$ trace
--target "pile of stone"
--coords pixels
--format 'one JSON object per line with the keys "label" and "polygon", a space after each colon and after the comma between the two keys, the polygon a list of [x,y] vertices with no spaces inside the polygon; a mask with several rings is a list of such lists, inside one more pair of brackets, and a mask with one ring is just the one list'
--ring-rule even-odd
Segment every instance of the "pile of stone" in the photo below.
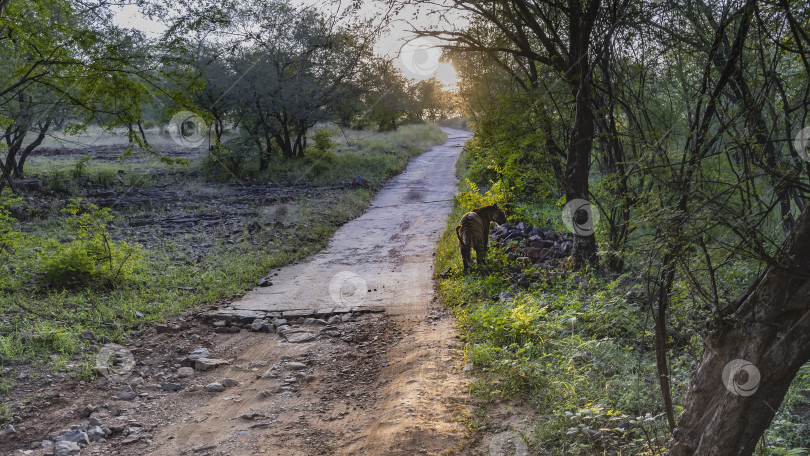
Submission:
{"label": "pile of stone", "polygon": [[539,265],[543,263],[559,263],[559,259],[566,258],[571,255],[573,244],[572,239],[550,229],[545,229],[522,222],[515,225],[507,224],[494,227],[490,232],[490,242],[505,249],[509,260],[521,263]]}

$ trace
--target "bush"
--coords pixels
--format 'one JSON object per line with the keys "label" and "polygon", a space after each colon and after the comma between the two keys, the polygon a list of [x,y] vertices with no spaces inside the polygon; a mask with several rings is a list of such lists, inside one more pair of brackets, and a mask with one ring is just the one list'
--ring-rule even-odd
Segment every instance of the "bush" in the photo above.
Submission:
{"label": "bush", "polygon": [[315,149],[310,153],[319,159],[331,162],[335,157],[334,150],[336,145],[332,138],[334,131],[323,127],[314,133],[311,139]]}
{"label": "bush", "polygon": [[256,145],[252,138],[246,135],[242,135],[225,142],[218,147],[212,150],[203,160],[201,167],[203,174],[207,179],[216,181],[229,180],[235,178],[239,179],[244,177],[247,163],[256,156]]}
{"label": "bush", "polygon": [[73,237],[71,241],[64,243],[52,238],[42,239],[38,252],[37,271],[46,286],[61,288],[83,285],[102,285],[111,287],[129,278],[139,263],[140,255],[139,249],[124,242],[117,243],[110,240],[106,224],[113,218],[109,208],[100,209],[92,204],[81,205],[81,199],[74,199],[63,211],[70,216],[62,222],[61,226],[65,233]]}
{"label": "bush", "polygon": [[119,182],[116,177],[116,172],[108,169],[102,169],[90,177],[91,182],[102,187],[106,188],[110,188],[114,187],[119,184]]}

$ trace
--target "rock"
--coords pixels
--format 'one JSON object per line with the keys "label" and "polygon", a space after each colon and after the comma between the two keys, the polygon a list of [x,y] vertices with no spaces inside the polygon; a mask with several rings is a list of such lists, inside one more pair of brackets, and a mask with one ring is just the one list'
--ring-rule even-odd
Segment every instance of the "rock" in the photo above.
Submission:
{"label": "rock", "polygon": [[87,435],[91,441],[96,442],[104,438],[106,434],[103,429],[99,426],[92,426],[87,429]]}
{"label": "rock", "polygon": [[317,335],[312,333],[304,332],[297,332],[287,331],[283,334],[287,341],[291,343],[304,343],[312,341],[316,339]]}
{"label": "rock", "polygon": [[194,367],[196,360],[203,358],[210,358],[210,353],[207,349],[203,348],[197,348],[181,361],[181,366],[186,367]]}
{"label": "rock", "polygon": [[209,358],[200,358],[195,361],[194,368],[196,370],[205,371],[213,369],[219,366],[229,364],[229,362],[225,360],[221,359]]}
{"label": "rock", "polygon": [[338,324],[342,322],[342,317],[339,315],[332,315],[327,322],[330,325],[334,325]]}
{"label": "rock", "polygon": [[180,367],[177,371],[177,377],[180,378],[188,378],[193,376],[194,374],[194,369],[191,367]]}
{"label": "rock", "polygon": [[87,445],[91,442],[90,441],[87,433],[79,429],[75,429],[77,430],[65,431],[56,437],[56,442],[65,441],[84,444]]}
{"label": "rock", "polygon": [[577,352],[569,359],[576,364],[588,364],[592,363],[593,359],[593,355],[588,352]]}
{"label": "rock", "polygon": [[175,330],[175,328],[166,324],[157,324],[155,327],[157,334],[173,333]]}
{"label": "rock", "polygon": [[225,320],[218,320],[213,323],[213,326],[216,328],[224,327],[228,326],[228,322]]}
{"label": "rock", "polygon": [[343,315],[342,314],[341,319],[344,323],[350,321],[352,317],[352,315],[351,313],[347,313]]}
{"label": "rock", "polygon": [[169,392],[175,392],[179,391],[183,388],[180,384],[168,382],[163,382],[160,386],[161,390]]}
{"label": "rock", "polygon": [[553,256],[554,252],[551,250],[546,248],[528,247],[523,249],[523,255],[529,258],[533,261],[542,261]]}
{"label": "rock", "polygon": [[188,388],[189,393],[190,392],[195,392],[203,390],[203,386],[198,384],[195,384]]}
{"label": "rock", "polygon": [[288,325],[288,320],[287,320],[283,318],[278,318],[273,321],[273,324],[277,327],[285,325]]}
{"label": "rock", "polygon": [[273,285],[273,283],[269,280],[265,278],[263,278],[258,282],[259,287],[268,287]]}
{"label": "rock", "polygon": [[80,448],[78,444],[74,442],[68,441],[59,441],[55,443],[54,447],[53,456],[69,456],[76,455],[80,454]]}
{"label": "rock", "polygon": [[100,426],[103,424],[99,418],[95,417],[90,417],[89,421],[89,425],[92,426]]}
{"label": "rock", "polygon": [[86,330],[81,333],[80,338],[86,340],[91,340],[91,341],[96,339],[96,337],[93,331]]}
{"label": "rock", "polygon": [[126,427],[122,425],[112,425],[108,427],[112,434],[118,434],[122,432],[126,429]]}
{"label": "rock", "polygon": [[51,440],[46,439],[41,441],[40,444],[39,448],[48,448],[54,446],[54,442]]}
{"label": "rock", "polygon": [[473,370],[473,364],[471,363],[467,363],[469,364],[465,364],[464,368],[463,366],[463,371],[468,372]]}
{"label": "rock", "polygon": [[221,384],[217,382],[216,382],[208,384],[204,389],[208,392],[221,392],[225,390],[225,387]]}
{"label": "rock", "polygon": [[124,401],[129,401],[133,400],[138,396],[136,392],[132,391],[126,391],[121,393],[116,396],[116,399]]}
{"label": "rock", "polygon": [[276,327],[276,333],[281,335],[283,334],[290,329],[290,326],[289,326],[285,324]]}
{"label": "rock", "polygon": [[290,362],[286,364],[286,368],[290,370],[303,370],[307,368],[307,365],[303,363],[299,362]]}
{"label": "rock", "polygon": [[253,331],[257,332],[270,333],[273,331],[273,325],[266,320],[262,319],[256,319],[251,323],[250,328]]}
{"label": "rock", "polygon": [[231,328],[225,327],[217,327],[219,328],[215,328],[214,331],[215,333],[224,334],[228,334],[231,332]]}
{"label": "rock", "polygon": [[238,333],[242,330],[241,329],[240,327],[232,326],[229,331],[229,332],[233,334]]}
{"label": "rock", "polygon": [[358,175],[353,178],[352,182],[352,186],[357,187],[365,188],[368,185],[366,180],[360,176]]}
{"label": "rock", "polygon": [[93,405],[88,405],[82,410],[81,415],[81,417],[84,418],[90,417],[90,415],[96,411],[97,407]]}
{"label": "rock", "polygon": [[504,291],[499,294],[499,299],[504,301],[512,299],[514,297],[512,293]]}
{"label": "rock", "polygon": [[225,378],[219,381],[219,383],[223,386],[227,388],[236,386],[237,384],[236,380],[232,378]]}
{"label": "rock", "polygon": [[131,434],[129,435],[123,439],[121,443],[126,445],[138,442],[140,440],[141,436],[137,434]]}

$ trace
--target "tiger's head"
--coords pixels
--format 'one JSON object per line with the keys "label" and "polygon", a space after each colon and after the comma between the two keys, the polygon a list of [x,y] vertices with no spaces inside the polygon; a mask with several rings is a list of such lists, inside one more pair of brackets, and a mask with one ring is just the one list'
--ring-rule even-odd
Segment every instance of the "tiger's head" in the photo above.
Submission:
{"label": "tiger's head", "polygon": [[506,223],[506,216],[504,211],[496,204],[491,205],[482,207],[474,211],[478,213],[482,213],[486,215],[488,219],[494,222],[499,225]]}
{"label": "tiger's head", "polygon": [[498,204],[494,204],[493,206],[495,213],[493,220],[496,224],[501,225],[505,223],[506,223],[506,217],[505,212],[501,208],[496,205]]}

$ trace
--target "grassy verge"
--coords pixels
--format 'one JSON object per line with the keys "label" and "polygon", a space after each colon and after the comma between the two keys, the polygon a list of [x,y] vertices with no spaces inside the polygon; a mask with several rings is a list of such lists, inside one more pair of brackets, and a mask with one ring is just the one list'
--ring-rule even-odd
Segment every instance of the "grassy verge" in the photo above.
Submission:
{"label": "grassy verge", "polygon": [[[271,269],[305,257],[323,248],[337,227],[361,214],[370,202],[372,190],[360,188],[340,188],[302,192],[288,202],[252,207],[222,236],[214,236],[201,230],[167,236],[155,235],[147,246],[136,245],[144,230],[140,228],[122,229],[129,221],[167,215],[154,210],[144,213],[120,211],[107,224],[89,235],[66,231],[64,222],[91,213],[80,210],[73,218],[53,210],[44,218],[35,218],[21,222],[10,220],[0,224],[0,362],[4,367],[18,363],[43,363],[55,368],[69,367],[88,377],[92,375],[92,359],[101,344],[124,341],[130,334],[183,311],[200,308],[251,289]],[[134,246],[137,254],[129,258],[126,273],[112,275],[99,282],[59,287],[49,286],[44,280],[42,261],[50,261],[40,246],[22,249],[33,245],[31,239],[46,239],[59,257],[53,263],[85,266],[98,246],[112,246],[113,253],[124,241]],[[334,175],[364,172],[381,180],[405,166],[409,157],[445,139],[443,134],[416,139],[412,129],[382,137],[380,149],[368,153],[371,159],[385,162],[383,167],[352,167],[350,171],[340,169],[342,162],[334,161]],[[12,386],[13,380],[0,378],[0,393]],[[205,183],[185,182],[190,186],[206,191]],[[3,238],[8,233],[17,233],[16,238]]]}
{"label": "grassy verge", "polygon": [[[450,271],[439,280],[439,295],[457,318],[465,345],[466,362],[472,364],[475,375],[471,390],[484,404],[500,401],[515,401],[529,404],[539,415],[530,432],[524,435],[532,454],[553,455],[588,454],[662,454],[669,436],[660,395],[655,364],[653,321],[647,304],[640,298],[645,290],[633,275],[610,277],[600,274],[583,274],[561,269],[547,279],[534,282],[526,288],[514,286],[509,277],[516,268],[501,248],[491,248],[487,267],[478,266],[471,274],[463,275],[454,229],[468,202],[466,198],[459,197],[438,248],[435,263],[436,271]],[[805,454],[800,449],[810,438],[810,401],[798,392],[810,386],[810,367],[809,363],[800,372],[757,454]],[[680,413],[689,377],[701,352],[700,337],[691,332],[692,340],[673,340],[670,358],[676,415]],[[485,405],[469,424],[474,428],[487,424]],[[560,211],[550,203],[545,207],[533,207],[530,212],[548,214]],[[459,165],[463,185],[467,157],[462,155]],[[522,220],[536,225],[539,220]],[[462,194],[471,189],[461,187]]]}

